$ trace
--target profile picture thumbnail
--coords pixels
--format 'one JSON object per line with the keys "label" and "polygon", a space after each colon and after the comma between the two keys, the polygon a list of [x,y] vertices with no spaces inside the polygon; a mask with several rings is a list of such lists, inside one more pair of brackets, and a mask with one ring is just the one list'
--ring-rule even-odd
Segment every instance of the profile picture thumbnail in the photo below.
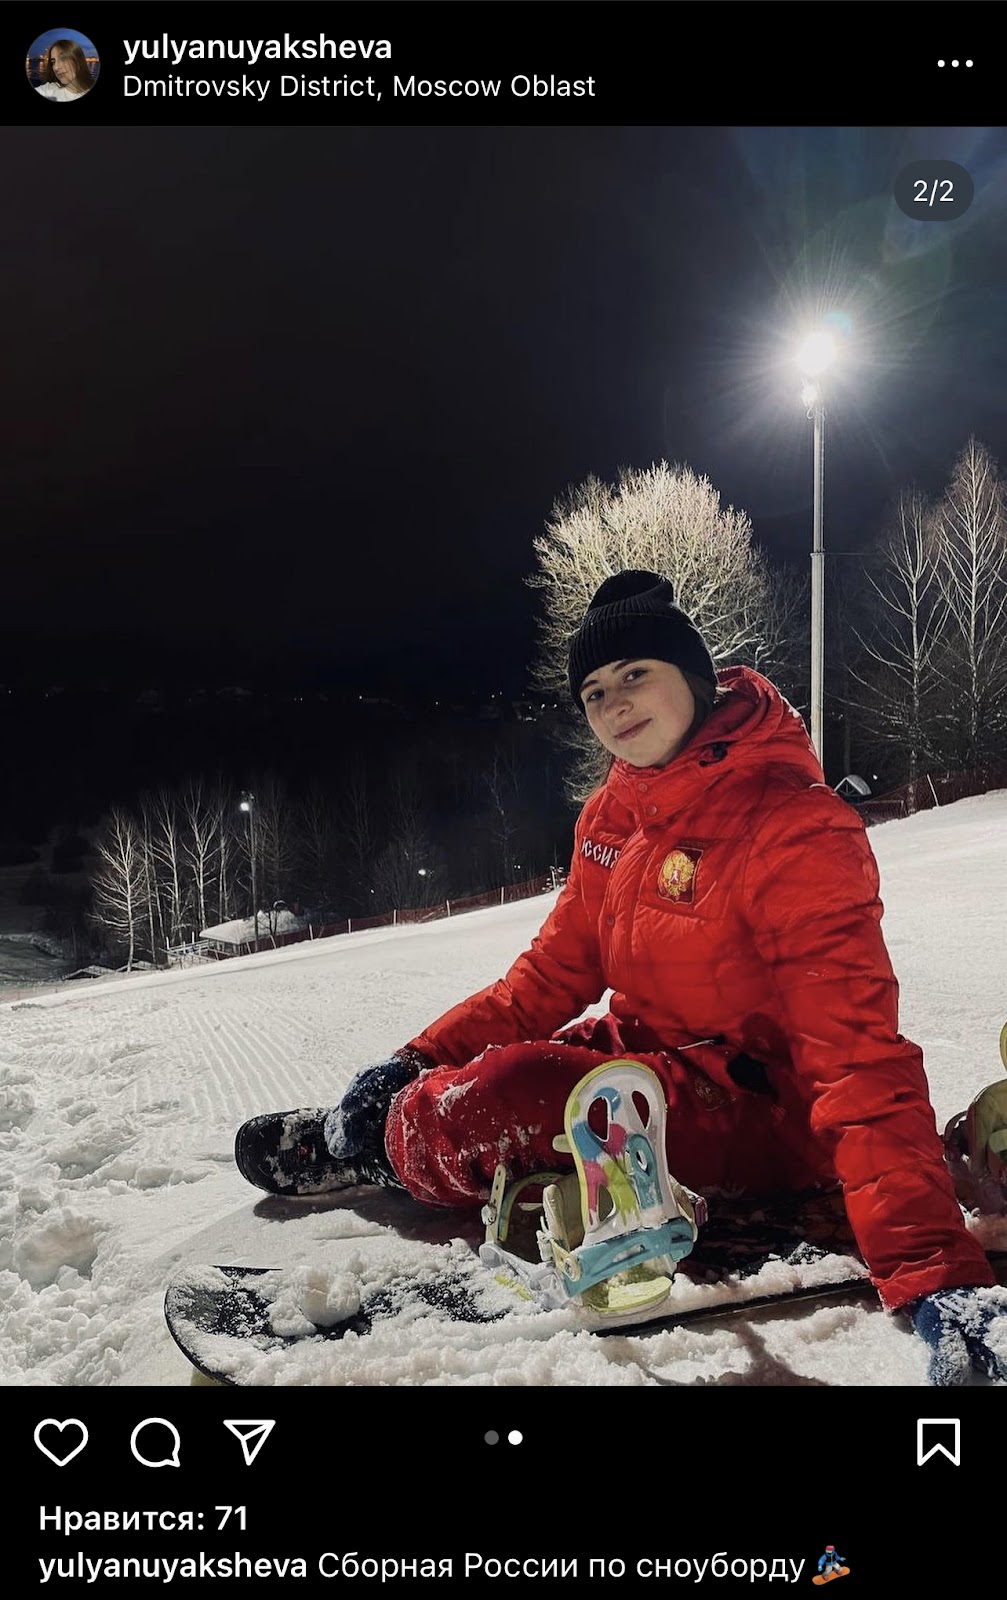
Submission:
{"label": "profile picture thumbnail", "polygon": [[100,61],[94,44],[84,35],[72,29],[53,28],[39,35],[30,46],[26,60],[26,70],[29,82],[38,94],[51,101],[66,103],[77,101],[94,87],[100,71]]}

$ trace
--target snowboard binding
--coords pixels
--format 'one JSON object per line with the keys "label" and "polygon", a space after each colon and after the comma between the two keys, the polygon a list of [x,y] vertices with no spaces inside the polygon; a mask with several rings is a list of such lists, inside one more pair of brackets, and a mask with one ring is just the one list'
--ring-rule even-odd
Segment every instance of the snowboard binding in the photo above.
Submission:
{"label": "snowboard binding", "polygon": [[[679,1261],[691,1251],[706,1216],[705,1202],[670,1176],[665,1155],[665,1100],[660,1081],[650,1069],[635,1061],[612,1061],[593,1069],[574,1089],[567,1102],[563,1133],[553,1141],[556,1148],[573,1156],[574,1172],[535,1174],[508,1188],[507,1168],[498,1166],[489,1202],[482,1214],[488,1230],[479,1254],[486,1265],[511,1278],[517,1290],[550,1307],[573,1303],[606,1320],[641,1316],[667,1299]],[[534,1216],[537,1260],[530,1246],[529,1216]]]}
{"label": "snowboard binding", "polygon": [[944,1130],[945,1155],[959,1202],[968,1210],[984,1216],[1007,1216],[1007,1079],[1001,1079],[981,1091],[968,1108],[951,1119]]}

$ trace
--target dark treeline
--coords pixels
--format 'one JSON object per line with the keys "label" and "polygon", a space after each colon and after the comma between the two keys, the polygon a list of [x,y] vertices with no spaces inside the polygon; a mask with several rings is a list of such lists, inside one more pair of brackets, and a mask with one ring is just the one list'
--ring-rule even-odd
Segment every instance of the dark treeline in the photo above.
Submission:
{"label": "dark treeline", "polygon": [[[72,744],[70,701],[58,713],[65,721],[64,817],[49,829],[49,848],[24,880],[22,899],[47,908],[46,929],[62,937],[73,960],[163,960],[166,950],[223,921],[252,914],[253,903],[266,912],[279,900],[323,922],[442,902],[540,875],[568,858],[573,816],[562,795],[562,761],[551,729],[555,711],[491,703],[469,711],[296,700],[264,706],[258,696],[229,693],[211,706],[156,710],[147,697],[140,716],[119,717],[119,760],[98,735],[83,766],[73,767],[73,751],[81,751],[79,705]],[[110,759],[103,780],[92,764],[98,752]],[[99,803],[91,814],[80,802],[92,787]]]}
{"label": "dark treeline", "polygon": [[[604,777],[605,753],[568,705],[566,641],[601,578],[631,565],[668,575],[684,608],[696,618],[719,665],[742,662],[767,672],[805,715],[808,668],[807,585],[799,571],[771,566],[754,542],[748,517],[722,506],[715,487],[686,468],[660,464],[641,472],[625,471],[614,488],[592,479],[561,501],[536,548],[542,632],[535,701],[431,702],[374,684],[367,694],[303,688],[268,678],[215,687],[162,679],[134,689],[145,657],[134,643],[102,681],[85,655],[61,681],[0,684],[0,738],[8,758],[0,771],[0,865],[37,861],[21,893],[25,904],[48,907],[48,929],[66,938],[74,953],[153,960],[206,927],[284,902],[333,921],[458,899],[542,874],[568,862],[575,796]],[[980,441],[969,438],[939,496],[904,488],[873,540],[856,553],[831,551],[824,767],[832,784],[851,772],[867,773],[875,794],[938,773],[1007,770],[1007,497],[995,462]]]}

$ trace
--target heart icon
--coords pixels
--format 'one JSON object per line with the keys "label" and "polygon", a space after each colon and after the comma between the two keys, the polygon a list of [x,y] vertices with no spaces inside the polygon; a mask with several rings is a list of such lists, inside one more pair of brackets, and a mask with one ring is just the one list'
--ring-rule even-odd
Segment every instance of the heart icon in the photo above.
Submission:
{"label": "heart icon", "polygon": [[[61,1421],[51,1418],[45,1418],[36,1426],[34,1433],[34,1440],[37,1447],[53,1462],[60,1467],[66,1464],[83,1450],[88,1441],[88,1433],[84,1424],[74,1417]],[[80,1437],[79,1441],[70,1447],[73,1435],[65,1442],[67,1446],[65,1453],[61,1455],[44,1443],[41,1437],[43,1429],[54,1428],[62,1435],[64,1428],[79,1429]]]}

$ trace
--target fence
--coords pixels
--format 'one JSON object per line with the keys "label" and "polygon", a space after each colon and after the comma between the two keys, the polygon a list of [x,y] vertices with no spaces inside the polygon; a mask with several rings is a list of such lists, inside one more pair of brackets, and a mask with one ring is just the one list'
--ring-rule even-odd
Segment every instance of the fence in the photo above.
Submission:
{"label": "fence", "polygon": [[[462,914],[474,910],[511,903],[556,889],[565,881],[565,874],[553,868],[549,874],[475,895],[442,902],[427,907],[396,909],[376,916],[353,918],[320,925],[311,924],[285,933],[260,932],[258,947],[260,951],[276,949],[293,944],[386,926],[418,924]],[[182,967],[254,953],[254,941],[229,945],[200,938],[169,949],[167,953],[169,967]],[[0,1004],[24,1002],[43,995],[63,991],[69,979],[63,978],[0,987]],[[143,970],[152,970],[145,961]],[[85,972],[74,975],[84,978]]]}
{"label": "fence", "polygon": [[63,991],[66,980],[41,979],[36,982],[30,981],[16,985],[0,984],[0,1005],[30,1003],[34,998]]}
{"label": "fence", "polygon": [[[80,982],[85,987],[90,983],[115,977],[126,972],[127,968],[105,969],[96,966],[68,973],[58,978],[27,979],[18,984],[0,982],[0,1005],[11,1003],[15,1004],[29,1002],[37,997],[64,992],[68,984]],[[132,972],[149,972],[157,970],[150,961],[145,960],[133,963]]]}
{"label": "fence", "polygon": [[867,826],[892,820],[935,808],[961,799],[1007,787],[1007,768],[988,767],[965,772],[928,773],[876,799],[864,801],[855,807]]}
{"label": "fence", "polygon": [[[351,918],[319,925],[313,924],[283,933],[260,932],[258,946],[259,951],[277,949],[293,944],[386,926],[421,924],[492,906],[498,906],[533,897],[560,887],[565,875],[553,869],[549,874],[482,893],[418,908],[399,908],[379,915]],[[219,960],[254,953],[255,945],[251,940],[231,945],[204,939],[168,950],[169,965],[182,965],[195,960]]]}

